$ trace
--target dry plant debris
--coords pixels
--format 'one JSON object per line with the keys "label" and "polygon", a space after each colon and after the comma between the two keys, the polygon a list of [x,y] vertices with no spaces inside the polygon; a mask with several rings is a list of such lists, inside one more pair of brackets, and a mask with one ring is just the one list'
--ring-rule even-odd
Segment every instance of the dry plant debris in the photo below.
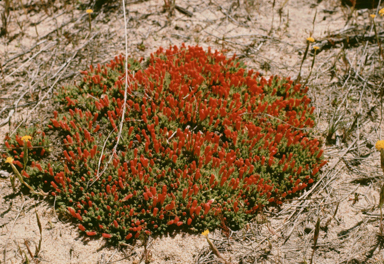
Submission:
{"label": "dry plant debris", "polygon": [[[374,149],[375,142],[382,138],[382,84],[383,76],[378,39],[382,40],[383,20],[379,13],[380,8],[362,9],[345,7],[337,0],[310,1],[296,0],[268,2],[256,1],[191,1],[187,4],[176,1],[174,14],[170,15],[164,7],[164,1],[126,1],[127,20],[124,24],[121,2],[112,2],[92,14],[92,28],[89,34],[89,17],[85,10],[94,6],[69,2],[36,1],[9,1],[12,7],[7,10],[7,34],[1,36],[0,111],[1,139],[9,132],[10,137],[18,126],[42,126],[52,111],[52,96],[55,89],[80,76],[77,69],[108,62],[111,56],[125,52],[124,27],[128,29],[128,53],[135,57],[147,57],[160,46],[179,45],[183,42],[193,45],[198,44],[206,48],[225,50],[229,57],[236,53],[247,65],[268,75],[297,76],[310,32],[315,40],[303,65],[301,76],[308,78],[315,46],[319,47],[311,75],[308,80],[309,95],[316,109],[314,113],[318,122],[315,128],[317,135],[323,137],[326,158],[330,161],[317,184],[302,196],[283,206],[281,210],[266,210],[242,230],[210,233],[210,240],[225,259],[233,263],[309,263],[313,250],[315,224],[320,216],[320,228],[313,263],[377,263],[383,260],[381,236],[376,236],[380,231],[380,189],[383,184],[379,152]],[[42,263],[120,263],[146,260],[155,263],[220,263],[202,236],[178,235],[174,238],[148,239],[145,255],[140,243],[134,247],[122,245],[119,249],[104,247],[102,241],[81,239],[71,224],[58,220],[55,207],[18,194],[14,196],[8,174],[1,173],[0,229],[1,262],[18,263],[31,258],[24,241],[27,238],[32,255],[40,237],[34,207],[39,215],[43,230],[43,238],[40,252],[36,259]],[[179,12],[178,5],[192,13],[192,17]],[[377,14],[373,22],[370,14]]]}

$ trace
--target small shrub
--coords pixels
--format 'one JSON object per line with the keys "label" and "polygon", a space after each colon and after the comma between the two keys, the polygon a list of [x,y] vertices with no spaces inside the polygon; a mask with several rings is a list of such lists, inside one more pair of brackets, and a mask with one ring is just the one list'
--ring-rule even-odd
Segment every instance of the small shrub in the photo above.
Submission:
{"label": "small shrub", "polygon": [[[129,70],[128,96],[121,137],[114,152],[123,112],[125,81],[124,59],[121,55],[104,66],[98,65],[82,72],[82,80],[59,90],[55,98],[57,108],[53,113],[45,132],[55,142],[61,141],[63,148],[53,145],[53,154],[47,158],[41,157],[36,153],[30,166],[25,169],[28,176],[25,181],[50,193],[62,211],[68,212],[78,224],[79,229],[89,236],[102,236],[114,243],[121,241],[132,242],[143,233],[158,235],[183,231],[195,233],[215,229],[224,224],[234,230],[241,228],[266,206],[278,206],[317,180],[320,168],[325,164],[318,140],[312,137],[310,131],[314,124],[310,100],[306,95],[307,89],[293,83],[289,78],[263,77],[252,70],[246,70],[244,64],[235,57],[227,58],[219,52],[205,51],[200,47],[182,47],[161,48],[144,63],[131,59],[127,62]],[[17,139],[23,132],[14,139],[7,139],[6,143],[17,164],[21,157],[17,149],[22,144]],[[40,141],[34,138],[31,145],[43,145],[44,136]]]}

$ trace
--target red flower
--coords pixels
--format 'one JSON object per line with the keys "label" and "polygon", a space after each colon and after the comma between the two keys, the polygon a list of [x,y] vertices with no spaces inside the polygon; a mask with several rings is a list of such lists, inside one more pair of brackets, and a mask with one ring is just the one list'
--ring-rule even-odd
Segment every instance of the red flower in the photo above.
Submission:
{"label": "red flower", "polygon": [[91,232],[89,231],[85,233],[89,236],[95,236],[97,233],[93,231]]}
{"label": "red flower", "polygon": [[210,205],[208,204],[204,204],[204,208],[205,206],[204,211],[204,215],[206,215],[208,213],[210,209]]}
{"label": "red flower", "polygon": [[110,238],[113,236],[111,234],[103,233],[102,232],[102,236],[105,238]]}
{"label": "red flower", "polygon": [[215,175],[211,174],[211,175],[210,179],[209,184],[212,185],[215,179]]}
{"label": "red flower", "polygon": [[[56,189],[59,187],[52,181],[51,180],[51,184],[55,190]],[[51,168],[50,167],[50,169],[51,169]],[[68,210],[69,210],[69,209],[68,208]],[[72,208],[72,210],[73,210],[73,209]]]}
{"label": "red flower", "polygon": [[81,221],[82,221],[82,218],[79,213],[76,213],[76,217]]}
{"label": "red flower", "polygon": [[202,208],[201,206],[198,206],[195,211],[195,214],[198,215],[199,215],[200,212]]}
{"label": "red flower", "polygon": [[153,211],[153,215],[155,218],[159,209],[158,208],[154,208]]}
{"label": "red flower", "polygon": [[133,194],[130,194],[128,195],[122,199],[124,200],[122,201],[126,201],[133,197]]}
{"label": "red flower", "polygon": [[5,141],[5,144],[8,149],[11,149],[11,147],[7,141]]}
{"label": "red flower", "polygon": [[316,167],[313,169],[312,176],[316,174],[317,172],[318,174],[319,169],[320,168]]}
{"label": "red flower", "polygon": [[67,208],[69,212],[70,212],[73,217],[77,218],[77,217],[76,213],[74,209],[70,207]]}

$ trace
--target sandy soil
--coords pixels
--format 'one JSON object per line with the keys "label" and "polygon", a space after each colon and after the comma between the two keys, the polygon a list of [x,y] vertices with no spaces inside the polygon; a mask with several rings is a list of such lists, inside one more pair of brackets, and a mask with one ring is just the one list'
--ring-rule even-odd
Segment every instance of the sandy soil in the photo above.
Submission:
{"label": "sandy soil", "polygon": [[[13,134],[17,126],[42,125],[49,114],[54,90],[78,78],[78,71],[90,64],[105,63],[117,55],[125,52],[124,24],[128,26],[128,54],[137,57],[145,57],[158,48],[184,43],[223,50],[230,56],[235,53],[243,59],[249,67],[268,75],[298,76],[306,45],[306,37],[313,36],[320,48],[308,83],[318,119],[316,133],[323,141],[329,163],[322,175],[321,181],[311,189],[279,210],[267,210],[242,230],[230,233],[229,239],[219,231],[208,236],[229,263],[310,263],[313,255],[313,263],[380,263],[384,262],[383,239],[378,235],[380,228],[379,192],[383,182],[379,153],[375,151],[374,144],[381,136],[383,73],[379,49],[369,15],[377,11],[366,9],[353,10],[336,0],[280,0],[272,1],[250,0],[210,0],[176,1],[176,5],[186,9],[192,16],[165,7],[163,0],[137,1],[126,1],[127,19],[124,23],[122,1],[116,1],[93,13],[91,29],[85,9],[92,8],[92,4],[70,1],[64,1],[13,0],[9,11],[7,33],[0,38],[1,75],[0,80],[0,141],[8,133]],[[54,206],[19,193],[14,196],[8,177],[0,174],[0,263],[25,263],[27,258],[33,263],[144,263],[142,245],[114,247],[107,247],[103,241],[80,237],[76,228],[66,217],[57,215]],[[212,253],[204,236],[178,235],[174,238],[151,239],[148,245],[151,263],[224,263]],[[303,63],[301,75],[304,83],[309,74],[313,58],[311,53]],[[36,213],[40,216],[42,227],[42,243],[40,253],[33,260],[28,251],[33,255],[40,239]],[[319,218],[320,224],[319,238],[313,254],[315,226]],[[380,39],[384,19],[377,15],[375,22]],[[1,2],[0,14],[6,13],[5,4]]]}

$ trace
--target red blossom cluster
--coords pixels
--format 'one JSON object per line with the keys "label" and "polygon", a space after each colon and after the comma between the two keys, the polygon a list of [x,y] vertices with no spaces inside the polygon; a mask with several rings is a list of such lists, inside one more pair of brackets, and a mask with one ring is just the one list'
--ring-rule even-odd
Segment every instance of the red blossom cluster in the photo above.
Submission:
{"label": "red blossom cluster", "polygon": [[[319,146],[319,141],[311,136],[311,129],[314,125],[313,115],[314,107],[309,106],[311,101],[306,95],[307,88],[303,88],[288,78],[282,79],[273,76],[266,78],[244,66],[235,56],[228,58],[220,52],[205,51],[200,47],[182,47],[161,48],[149,58],[145,69],[135,60],[129,59],[127,72],[124,68],[125,62],[122,56],[117,57],[105,66],[90,67],[90,71],[82,71],[83,79],[81,83],[63,88],[57,95],[57,102],[62,106],[54,112],[48,129],[60,138],[65,147],[57,164],[46,163],[44,170],[47,186],[60,205],[81,223],[78,228],[89,236],[100,235],[113,241],[137,239],[141,232],[160,235],[179,230],[190,231],[190,226],[199,231],[220,227],[222,218],[231,229],[239,229],[260,210],[267,205],[280,205],[287,198],[316,181],[320,168],[326,164]],[[115,145],[122,119],[122,132],[118,146]],[[124,102],[125,87],[129,98]],[[129,83],[125,83],[127,73]]]}

